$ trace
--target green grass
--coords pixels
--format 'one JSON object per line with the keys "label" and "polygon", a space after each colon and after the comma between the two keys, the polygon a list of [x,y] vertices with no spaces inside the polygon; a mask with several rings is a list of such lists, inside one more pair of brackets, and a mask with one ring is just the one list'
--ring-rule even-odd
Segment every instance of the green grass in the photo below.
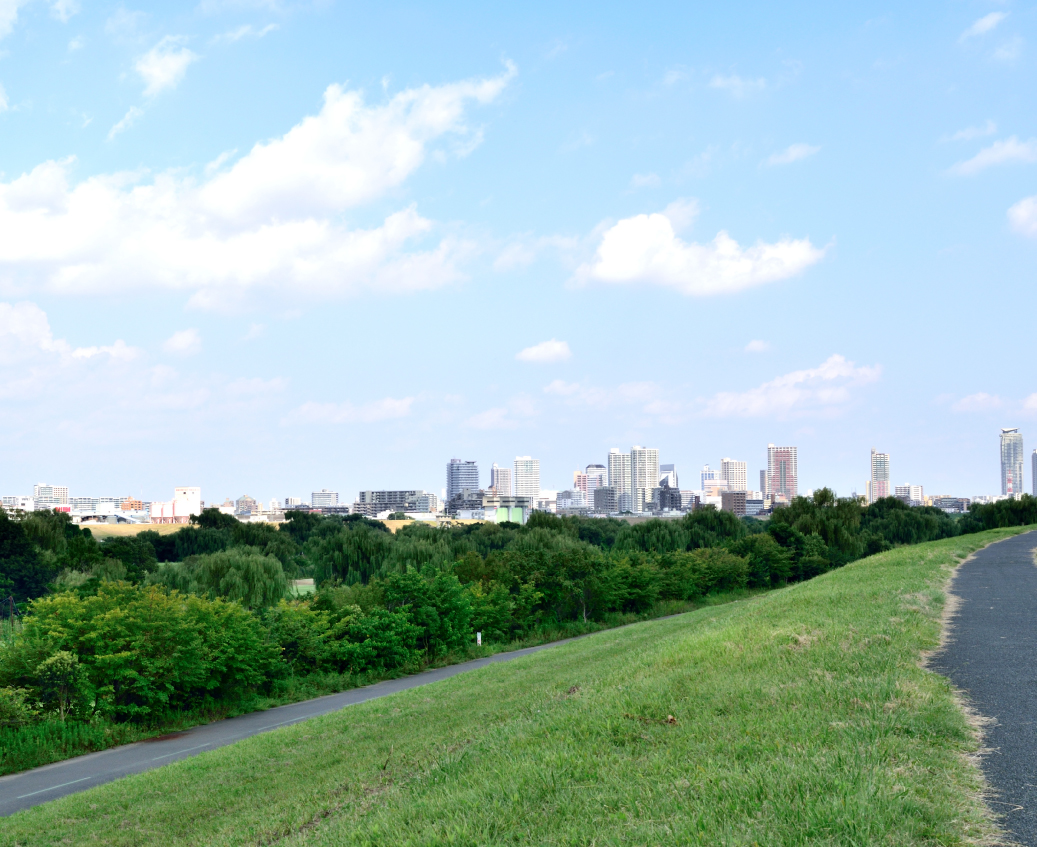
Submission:
{"label": "green grass", "polygon": [[890,551],[801,584],[735,603],[601,633],[524,658],[354,707],[42,806],[0,821],[0,844],[236,845],[240,844],[319,845],[636,844],[889,845],[974,843],[994,832],[981,800],[979,773],[966,757],[977,745],[945,679],[923,669],[920,658],[939,643],[944,581],[961,556],[1021,530],[1000,530]]}

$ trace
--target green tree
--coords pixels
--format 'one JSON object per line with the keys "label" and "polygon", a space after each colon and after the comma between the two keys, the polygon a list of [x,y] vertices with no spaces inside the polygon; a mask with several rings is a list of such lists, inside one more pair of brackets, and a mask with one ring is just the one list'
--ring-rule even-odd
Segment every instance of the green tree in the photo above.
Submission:
{"label": "green tree", "polygon": [[211,554],[191,557],[181,563],[166,563],[148,578],[150,583],[164,585],[172,589],[213,599],[220,598],[241,603],[246,609],[255,609],[274,605],[286,595],[287,581],[280,563],[274,556],[266,556],[254,548],[242,547]]}
{"label": "green tree", "polygon": [[46,593],[48,584],[57,576],[60,569],[55,557],[42,558],[22,523],[12,519],[0,508],[0,592],[12,594],[18,602],[36,598]]}
{"label": "green tree", "polygon": [[59,650],[39,664],[36,671],[36,687],[41,696],[41,700],[45,706],[51,706],[57,709],[61,721],[64,722],[68,712],[76,706],[83,698],[84,679],[83,670],[76,655],[66,650]]}

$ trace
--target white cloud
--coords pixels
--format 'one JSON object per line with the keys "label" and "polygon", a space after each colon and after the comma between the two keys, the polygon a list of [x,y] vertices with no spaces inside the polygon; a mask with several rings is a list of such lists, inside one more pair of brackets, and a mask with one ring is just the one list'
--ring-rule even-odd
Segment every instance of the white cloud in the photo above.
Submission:
{"label": "white cloud", "polygon": [[247,24],[217,36],[212,41],[216,43],[220,42],[233,43],[247,37],[259,39],[270,33],[280,28],[277,24],[270,24],[258,30],[251,25]]}
{"label": "white cloud", "polygon": [[548,363],[568,360],[571,356],[571,350],[566,342],[552,339],[524,349],[517,354],[515,358],[520,361],[536,363]]}
{"label": "white cloud", "polygon": [[1012,229],[1021,234],[1032,237],[1037,237],[1037,195],[1021,200],[1008,209],[1008,217]]}
{"label": "white cloud", "polygon": [[[119,340],[110,345],[73,348],[66,340],[54,338],[46,313],[35,304],[30,302],[8,303],[0,302],[0,358],[8,367],[13,364],[39,358],[41,354],[50,355],[54,361],[67,363],[77,360],[87,360],[106,355],[111,360],[129,361],[136,358],[141,352]],[[14,372],[7,370],[7,376]]]}
{"label": "white cloud", "polygon": [[764,90],[767,86],[766,80],[762,78],[755,79],[749,79],[734,75],[725,76],[721,75],[716,75],[710,80],[709,87],[727,91],[737,98],[741,98],[755,92]]}
{"label": "white cloud", "polygon": [[663,84],[667,86],[671,86],[678,83],[689,79],[689,73],[687,69],[681,66],[677,66],[667,71],[662,80]]}
{"label": "white cloud", "polygon": [[1015,36],[997,47],[992,55],[995,60],[1005,62],[1014,62],[1022,54],[1023,40],[1020,36]]}
{"label": "white cloud", "polygon": [[744,351],[748,353],[759,353],[768,351],[770,348],[770,344],[763,340],[752,340],[745,346]]}
{"label": "white cloud", "polygon": [[621,284],[644,283],[673,287],[683,294],[701,296],[733,292],[794,276],[822,258],[825,250],[815,248],[808,239],[795,240],[784,238],[774,243],[757,242],[753,247],[743,248],[724,231],[719,232],[711,243],[705,244],[685,241],[677,236],[672,215],[679,219],[681,214],[664,212],[623,219],[605,231],[593,261],[579,267],[576,272],[576,280]]}
{"label": "white cloud", "polygon": [[202,345],[201,337],[196,329],[186,329],[175,333],[163,343],[162,348],[166,353],[182,356],[188,356],[196,354],[201,351]]}
{"label": "white cloud", "polygon": [[107,140],[111,141],[116,136],[127,129],[135,123],[137,119],[144,114],[143,110],[135,106],[131,106],[124,117],[111,128],[107,136]]}
{"label": "white cloud", "polygon": [[1032,163],[1037,162],[1037,137],[1021,142],[1015,135],[1003,141],[998,141],[983,149],[972,158],[955,164],[947,172],[951,174],[962,176],[973,175],[989,167],[1013,162]]}
{"label": "white cloud", "polygon": [[472,416],[465,421],[465,425],[472,428],[486,430],[514,429],[518,426],[518,422],[509,417],[509,410],[505,407],[494,407]]}
{"label": "white cloud", "polygon": [[996,28],[1008,15],[1008,13],[1002,12],[991,12],[977,20],[961,34],[958,41],[963,42],[973,37],[981,35],[989,32]]}
{"label": "white cloud", "polygon": [[997,396],[981,392],[967,396],[952,404],[952,410],[959,412],[980,412],[1000,408],[1003,404],[1002,400]]}
{"label": "white cloud", "polygon": [[7,111],[9,107],[6,91],[0,83],[0,113]]}
{"label": "white cloud", "polygon": [[67,22],[69,19],[80,11],[80,5],[78,0],[53,0],[51,7],[52,14],[55,18],[63,23]]}
{"label": "white cloud", "polygon": [[144,96],[152,97],[165,90],[175,88],[185,76],[188,66],[200,57],[183,45],[186,40],[182,37],[166,36],[153,48],[137,60],[135,68],[145,83]]}
{"label": "white cloud", "polygon": [[794,143],[784,150],[773,154],[767,160],[767,164],[771,166],[789,164],[809,157],[819,152],[821,148],[804,143]]}
{"label": "white cloud", "polygon": [[951,135],[942,137],[940,141],[955,141],[972,140],[976,138],[985,137],[994,134],[997,130],[997,126],[994,121],[988,119],[982,127],[977,127],[971,126],[956,132]]}
{"label": "white cloud", "polygon": [[20,7],[27,5],[30,0],[0,0],[0,40],[10,34],[16,21]]}
{"label": "white cloud", "polygon": [[300,423],[305,424],[333,424],[374,423],[403,418],[410,415],[414,397],[408,397],[399,399],[389,397],[357,406],[349,402],[337,403],[325,403],[307,402],[289,414],[282,422],[286,424]]}
{"label": "white cloud", "polygon": [[102,174],[72,184],[73,160],[46,162],[0,188],[0,288],[85,294],[156,287],[192,292],[192,305],[207,307],[236,303],[256,289],[291,291],[293,295],[334,296],[369,289],[386,292],[436,288],[461,277],[456,265],[471,253],[470,243],[448,235],[426,247],[433,225],[411,206],[389,215],[380,226],[351,230],[339,213],[373,200],[399,185],[421,165],[430,146],[443,135],[466,135],[465,111],[471,103],[489,103],[501,92],[515,72],[510,68],[498,77],[404,90],[383,105],[367,106],[361,94],[330,85],[320,114],[306,118],[283,136],[257,145],[228,168],[199,180],[180,171],[161,173],[146,181],[146,172]]}
{"label": "white cloud", "polygon": [[658,187],[662,182],[656,173],[647,173],[645,174],[634,174],[629,185],[633,189]]}
{"label": "white cloud", "polygon": [[783,417],[809,413],[835,413],[852,399],[851,388],[877,381],[881,371],[880,367],[858,367],[840,355],[833,355],[818,367],[792,372],[744,392],[720,392],[707,401],[702,413],[710,417]]}
{"label": "white cloud", "polygon": [[84,36],[80,35],[71,39],[67,45],[67,49],[69,53],[75,52],[83,48],[86,42]]}

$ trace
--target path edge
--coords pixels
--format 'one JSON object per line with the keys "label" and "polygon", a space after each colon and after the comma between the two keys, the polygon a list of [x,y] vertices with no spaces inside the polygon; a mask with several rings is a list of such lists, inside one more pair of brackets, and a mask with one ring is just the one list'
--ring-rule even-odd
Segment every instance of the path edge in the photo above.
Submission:
{"label": "path edge", "polygon": [[1021,531],[986,544],[962,558],[952,553],[958,560],[953,566],[944,569],[945,576],[938,588],[943,594],[940,622],[940,635],[938,645],[930,650],[922,651],[920,664],[923,669],[939,676],[948,683],[952,700],[965,719],[975,746],[973,750],[964,751],[961,755],[967,766],[977,776],[978,790],[968,792],[970,799],[976,800],[983,812],[982,819],[990,831],[976,838],[966,838],[966,843],[982,847],[1019,847],[1018,842],[1013,841],[1003,826],[1003,815],[994,810],[991,803],[997,792],[990,784],[982,767],[983,759],[995,751],[986,745],[989,730],[998,723],[996,718],[981,714],[972,704],[967,694],[952,683],[950,678],[930,667],[932,660],[944,651],[952,641],[956,619],[962,605],[962,598],[954,592],[954,585],[961,568],[989,547],[1034,530],[1021,529]]}

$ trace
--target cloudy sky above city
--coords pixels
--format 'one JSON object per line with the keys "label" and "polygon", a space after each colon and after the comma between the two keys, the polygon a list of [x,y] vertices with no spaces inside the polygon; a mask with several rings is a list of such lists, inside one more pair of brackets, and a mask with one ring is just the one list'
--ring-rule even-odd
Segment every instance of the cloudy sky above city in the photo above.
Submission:
{"label": "cloudy sky above city", "polygon": [[83,0],[0,0],[0,427],[0,494],[31,493],[33,482],[68,484],[73,495],[169,497],[174,485],[200,485],[207,502],[248,493],[262,501],[331,487],[350,500],[362,488],[443,488],[445,463],[453,457],[503,465],[526,453],[540,459],[543,488],[566,488],[576,468],[604,460],[610,447],[651,446],[694,488],[702,465],[744,459],[755,482],[769,442],[799,446],[800,486],[864,492],[872,446],[891,454],[892,482],[963,496],[1000,492],[998,428],[1020,426],[1029,452],[1037,445],[1037,381],[1030,326],[1037,299],[1037,118],[1032,101],[1037,11],[1014,2],[874,3],[863,7],[775,4],[371,4],[260,2],[124,5]]}

